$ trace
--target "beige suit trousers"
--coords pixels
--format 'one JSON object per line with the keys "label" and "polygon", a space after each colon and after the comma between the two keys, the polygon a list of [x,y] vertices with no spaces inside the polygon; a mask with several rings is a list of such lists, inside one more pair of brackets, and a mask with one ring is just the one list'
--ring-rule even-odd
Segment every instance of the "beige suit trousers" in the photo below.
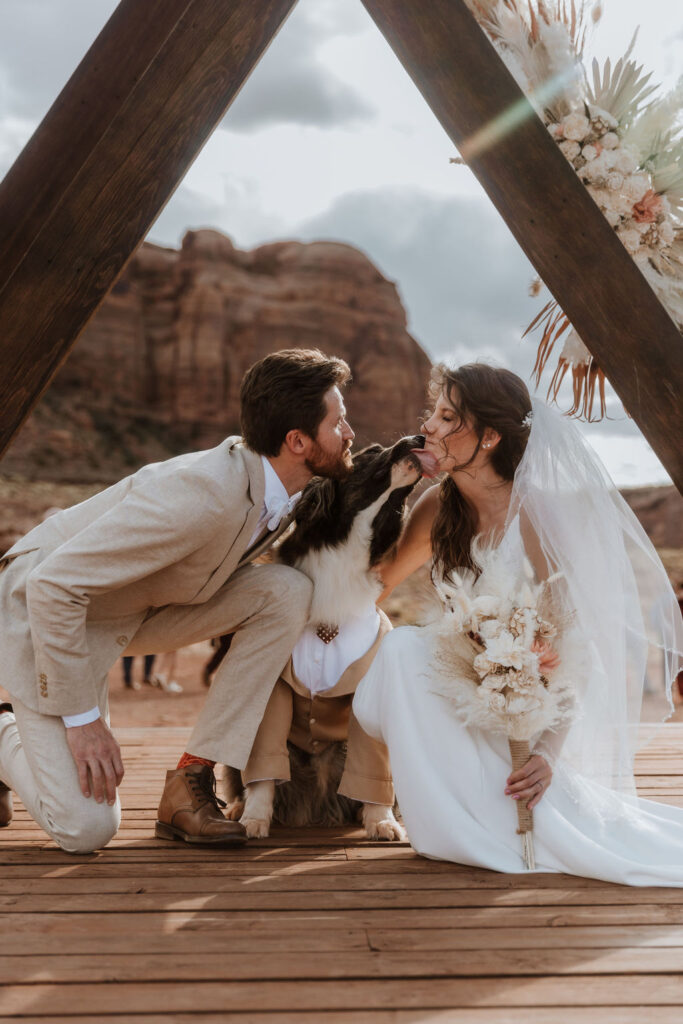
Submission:
{"label": "beige suit trousers", "polygon": [[[145,654],[166,652],[229,632],[236,632],[229,652],[217,672],[188,745],[189,753],[227,763],[228,755],[237,768],[245,766],[274,684],[280,675],[307,619],[313,585],[305,575],[285,565],[247,565],[238,569],[212,597],[202,604],[168,606],[150,611],[124,653]],[[61,718],[33,711],[15,699],[16,715],[0,714],[0,778],[16,792],[32,816],[61,847],[70,852],[87,852],[107,843],[118,829],[120,810],[83,798]],[[106,680],[100,681],[100,712],[106,710]],[[27,671],[34,670],[27,657]],[[11,679],[6,686],[12,692]]]}
{"label": "beige suit trousers", "polygon": [[[113,806],[84,797],[81,791],[76,766],[66,741],[66,729],[60,717],[40,714],[13,697],[14,714],[0,713],[0,777],[19,796],[30,815],[63,850],[72,853],[87,853],[106,845],[118,830],[121,814],[119,796]],[[100,708],[107,723],[106,695],[103,691],[100,702]]]}
{"label": "beige suit trousers", "polygon": [[235,634],[228,653],[217,671],[188,744],[188,753],[241,768],[245,766],[271,693],[307,620],[312,592],[312,582],[303,574],[289,566],[249,564],[241,568],[205,603],[194,605],[169,605],[152,613],[140,627],[125,654],[161,653],[231,632]]}

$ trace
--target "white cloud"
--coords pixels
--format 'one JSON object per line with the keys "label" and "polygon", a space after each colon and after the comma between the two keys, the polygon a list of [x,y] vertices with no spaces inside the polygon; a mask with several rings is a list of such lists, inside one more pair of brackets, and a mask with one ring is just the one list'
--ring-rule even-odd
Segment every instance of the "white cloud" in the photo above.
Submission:
{"label": "white cloud", "polygon": [[346,82],[328,69],[320,51],[331,34],[344,37],[356,33],[364,22],[350,17],[338,3],[318,3],[314,6],[304,1],[298,4],[273,41],[224,118],[223,127],[235,132],[252,132],[277,124],[313,125],[320,128],[337,127],[372,120],[375,108],[358,92],[353,83]]}
{"label": "white cloud", "polygon": [[0,35],[0,73],[3,84],[0,100],[4,116],[12,115],[37,124],[43,117],[117,5],[117,0],[2,0],[2,31]]}

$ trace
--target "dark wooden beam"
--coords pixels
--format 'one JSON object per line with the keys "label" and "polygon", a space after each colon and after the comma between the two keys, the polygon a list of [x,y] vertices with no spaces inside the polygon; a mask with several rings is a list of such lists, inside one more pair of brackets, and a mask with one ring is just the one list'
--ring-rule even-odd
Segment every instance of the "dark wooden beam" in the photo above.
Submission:
{"label": "dark wooden beam", "polygon": [[676,484],[683,494],[683,463],[681,393],[683,382],[683,340],[676,326],[643,277],[539,119],[463,0],[363,0],[364,4],[455,145],[460,150],[531,262],[571,321]]}
{"label": "dark wooden beam", "polygon": [[197,154],[297,0],[123,0],[110,19],[0,187],[0,453],[7,446],[69,352],[79,334],[174,191]]}
{"label": "dark wooden beam", "polygon": [[187,0],[122,0],[92,50],[77,68],[45,118],[0,184],[0,288],[4,288],[23,257],[43,228],[51,212],[116,117],[122,103],[131,93],[191,3]]}

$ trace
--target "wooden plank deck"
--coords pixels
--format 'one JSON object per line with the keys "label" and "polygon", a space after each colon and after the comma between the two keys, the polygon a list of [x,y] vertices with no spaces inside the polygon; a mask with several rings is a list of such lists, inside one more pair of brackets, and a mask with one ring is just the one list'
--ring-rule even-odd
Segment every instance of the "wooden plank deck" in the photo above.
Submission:
{"label": "wooden plank deck", "polygon": [[[107,850],[91,856],[70,856],[59,851],[19,808],[13,825],[0,834],[0,913],[0,1020],[91,1023],[117,1019],[132,1024],[239,1021],[249,1024],[337,1024],[417,1024],[423,1022],[466,1024],[658,1024],[680,1020],[683,1003],[683,889],[634,889],[560,875],[506,876],[417,857],[406,844],[367,844],[356,830],[277,831],[272,838],[235,851],[194,849],[153,839],[153,819],[165,771],[183,747],[186,729],[118,730],[128,771],[122,787],[123,828]],[[669,725],[638,759],[639,788],[643,795],[683,806],[683,725]]]}

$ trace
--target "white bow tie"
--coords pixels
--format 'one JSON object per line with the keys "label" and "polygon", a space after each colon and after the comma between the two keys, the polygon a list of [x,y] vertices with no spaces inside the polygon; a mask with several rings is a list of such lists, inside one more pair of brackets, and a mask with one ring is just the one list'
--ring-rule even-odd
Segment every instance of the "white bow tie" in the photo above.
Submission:
{"label": "white bow tie", "polygon": [[267,527],[270,531],[274,531],[279,525],[283,518],[287,516],[293,511],[302,492],[298,492],[288,499],[277,496],[272,497],[268,502],[266,506],[267,521],[266,522]]}

